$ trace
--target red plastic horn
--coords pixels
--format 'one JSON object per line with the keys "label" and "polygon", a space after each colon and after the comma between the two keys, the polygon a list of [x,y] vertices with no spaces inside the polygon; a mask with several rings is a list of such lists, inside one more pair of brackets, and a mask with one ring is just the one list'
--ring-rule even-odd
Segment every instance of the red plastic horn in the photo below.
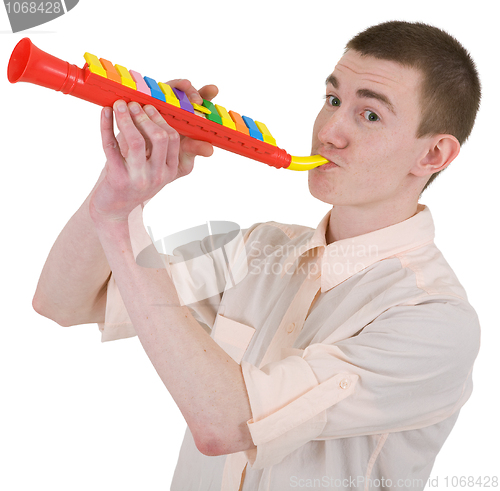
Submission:
{"label": "red plastic horn", "polygon": [[287,168],[293,170],[308,170],[329,161],[320,156],[302,157],[293,157],[283,149],[207,119],[146,94],[91,71],[86,64],[81,68],[53,56],[37,48],[29,38],[24,38],[14,48],[8,66],[8,78],[11,83],[26,82],[38,85],[76,97],[104,107],[112,107],[117,100],[121,99],[127,102],[135,101],[142,105],[154,105],[169,125],[183,135],[194,139],[206,141],[220,148],[278,168]]}
{"label": "red plastic horn", "polygon": [[[128,102],[133,99],[137,92],[133,90],[131,94],[119,94],[112,87],[107,87],[103,90],[102,84],[110,84],[107,79],[90,73],[86,65],[82,68],[62,60],[45,52],[34,45],[29,38],[24,38],[14,47],[8,66],[8,78],[11,83],[26,82],[34,84],[67,94],[104,107],[107,106],[111,107],[117,99],[122,98]],[[120,90],[128,88],[119,85]]]}
{"label": "red plastic horn", "polygon": [[[11,55],[7,70],[8,78],[11,83],[22,82],[27,82],[72,95],[90,102],[97,103],[101,101],[96,101],[92,89],[85,86],[85,71],[81,68],[62,60],[47,53],[36,47],[29,38],[23,38],[15,47]],[[102,105],[112,105],[112,100],[111,103]],[[107,103],[108,100],[102,101]]]}
{"label": "red plastic horn", "polygon": [[41,50],[34,45],[29,38],[24,38],[17,44],[12,53],[8,66],[8,78],[11,83],[15,83],[21,81],[43,86],[58,91],[62,88],[70,70],[70,64],[51,55]]}

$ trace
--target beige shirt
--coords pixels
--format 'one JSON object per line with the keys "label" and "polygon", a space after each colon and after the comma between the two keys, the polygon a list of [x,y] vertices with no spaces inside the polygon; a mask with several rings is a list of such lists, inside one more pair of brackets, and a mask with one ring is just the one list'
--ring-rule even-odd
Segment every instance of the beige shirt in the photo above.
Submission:
{"label": "beige shirt", "polygon": [[[316,230],[273,222],[256,225],[234,237],[210,237],[181,247],[165,259],[182,302],[189,306],[194,316],[241,366],[254,417],[247,423],[257,449],[228,456],[206,457],[197,450],[188,428],[180,453],[171,489],[175,491],[203,490],[246,491],[276,491],[305,488],[375,490],[390,489],[423,490],[436,457],[472,390],[472,367],[479,348],[479,323],[462,286],[434,243],[434,227],[429,209],[419,204],[419,213],[402,223],[363,235],[326,245],[325,237],[330,215],[326,215]],[[105,323],[99,325],[103,342],[135,334],[112,277],[109,282]]]}

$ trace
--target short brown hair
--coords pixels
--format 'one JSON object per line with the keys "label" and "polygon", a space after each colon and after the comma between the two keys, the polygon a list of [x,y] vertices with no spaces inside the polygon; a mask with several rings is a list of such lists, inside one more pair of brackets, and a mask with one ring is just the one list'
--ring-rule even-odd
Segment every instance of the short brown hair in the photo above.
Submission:
{"label": "short brown hair", "polygon": [[[422,23],[412,23],[401,21],[392,21],[370,27],[350,40],[346,46],[346,50],[351,49],[363,55],[396,62],[406,67],[420,70],[424,76],[420,98],[422,117],[417,133],[418,138],[439,134],[450,134],[456,137],[460,144],[464,143],[471,133],[480,103],[481,93],[480,81],[474,62],[469,54],[457,40],[441,29]],[[439,175],[439,171],[431,176],[424,189]]]}

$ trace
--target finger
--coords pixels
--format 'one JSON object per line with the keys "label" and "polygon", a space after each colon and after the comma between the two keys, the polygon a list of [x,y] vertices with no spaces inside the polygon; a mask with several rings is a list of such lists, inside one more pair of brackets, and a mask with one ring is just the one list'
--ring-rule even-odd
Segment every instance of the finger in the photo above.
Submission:
{"label": "finger", "polygon": [[185,137],[181,142],[181,151],[179,155],[179,165],[177,175],[178,178],[189,174],[193,170],[195,157],[198,156],[209,157],[213,154],[214,148],[210,143]]}
{"label": "finger", "polygon": [[132,119],[130,112],[126,103],[122,100],[119,100],[114,103],[113,107],[117,125],[126,143],[126,149],[122,148],[122,154],[129,166],[137,166],[143,161],[146,150],[146,143],[144,138]]}
{"label": "finger", "polygon": [[176,79],[168,82],[170,86],[178,89],[184,92],[187,96],[190,101],[200,105],[203,103],[203,99],[199,92],[194,88],[189,80],[185,79]]}
{"label": "finger", "polygon": [[203,103],[203,99],[209,100],[209,101],[216,97],[219,91],[217,86],[212,84],[205,86],[198,91],[194,88],[190,81],[186,79],[176,79],[168,82],[168,86],[169,85],[183,91],[187,96],[190,101],[200,105]]}
{"label": "finger", "polygon": [[[210,143],[185,137],[179,140],[179,147],[176,141],[170,143],[170,153],[166,156],[167,162],[172,168],[171,163],[178,159],[179,166],[178,171],[178,175],[186,175],[190,173],[194,164],[194,157],[199,156],[210,157],[213,153],[213,147]],[[164,128],[169,133],[173,130],[164,119],[154,106],[145,105],[144,109],[153,122]]]}
{"label": "finger", "polygon": [[122,154],[128,152],[128,147],[125,139],[122,133],[120,132],[116,135],[116,139],[121,150]]}
{"label": "finger", "polygon": [[128,107],[133,122],[145,141],[145,152],[143,157],[147,161],[151,159],[153,148],[153,140],[157,140],[156,136],[150,137],[155,134],[155,130],[157,130],[157,126],[152,122],[137,102],[129,102]]}
{"label": "finger", "polygon": [[205,99],[209,101],[210,101],[217,96],[219,91],[217,86],[212,84],[211,85],[207,85],[203,87],[199,90],[199,94]]}
{"label": "finger", "polygon": [[[153,171],[156,166],[157,169],[163,167],[167,158],[168,149],[172,141],[178,138],[178,133],[166,123],[156,109],[151,114],[155,116],[151,119],[141,106],[135,102],[130,102],[129,107],[134,123],[143,136],[146,142],[146,159]],[[150,109],[154,106],[148,106]]]}
{"label": "finger", "polygon": [[114,133],[113,122],[113,110],[109,107],[104,107],[101,113],[100,125],[102,145],[108,163],[114,172],[119,172],[124,170],[123,160],[120,147]]}
{"label": "finger", "polygon": [[[168,124],[155,107],[147,104],[143,109],[152,124],[155,124],[157,128],[161,129],[162,131],[157,130],[153,137],[158,141],[153,141],[153,147],[151,159],[162,165],[167,164],[167,166],[176,171],[178,164],[180,145],[180,137],[178,132]],[[163,143],[166,139],[166,144],[155,154],[155,143]]]}
{"label": "finger", "polygon": [[213,145],[207,142],[192,139],[187,137],[182,140],[181,147],[182,153],[186,154],[186,156],[194,158],[194,157],[199,156],[208,157],[212,156],[214,150]]}

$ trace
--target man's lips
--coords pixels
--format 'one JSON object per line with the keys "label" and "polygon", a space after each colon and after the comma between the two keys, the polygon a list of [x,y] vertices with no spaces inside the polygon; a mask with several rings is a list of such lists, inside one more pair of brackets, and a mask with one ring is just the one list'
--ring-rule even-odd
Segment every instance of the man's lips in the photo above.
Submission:
{"label": "man's lips", "polygon": [[335,156],[332,155],[328,156],[327,153],[329,152],[322,153],[320,149],[312,149],[314,150],[310,153],[319,155],[325,159],[326,160],[328,160],[328,163],[319,166],[315,168],[321,170],[325,170],[333,169],[341,166],[334,162]]}
{"label": "man's lips", "polygon": [[333,169],[339,167],[336,163],[330,161],[328,163],[318,166],[317,169],[327,171],[325,170]]}

